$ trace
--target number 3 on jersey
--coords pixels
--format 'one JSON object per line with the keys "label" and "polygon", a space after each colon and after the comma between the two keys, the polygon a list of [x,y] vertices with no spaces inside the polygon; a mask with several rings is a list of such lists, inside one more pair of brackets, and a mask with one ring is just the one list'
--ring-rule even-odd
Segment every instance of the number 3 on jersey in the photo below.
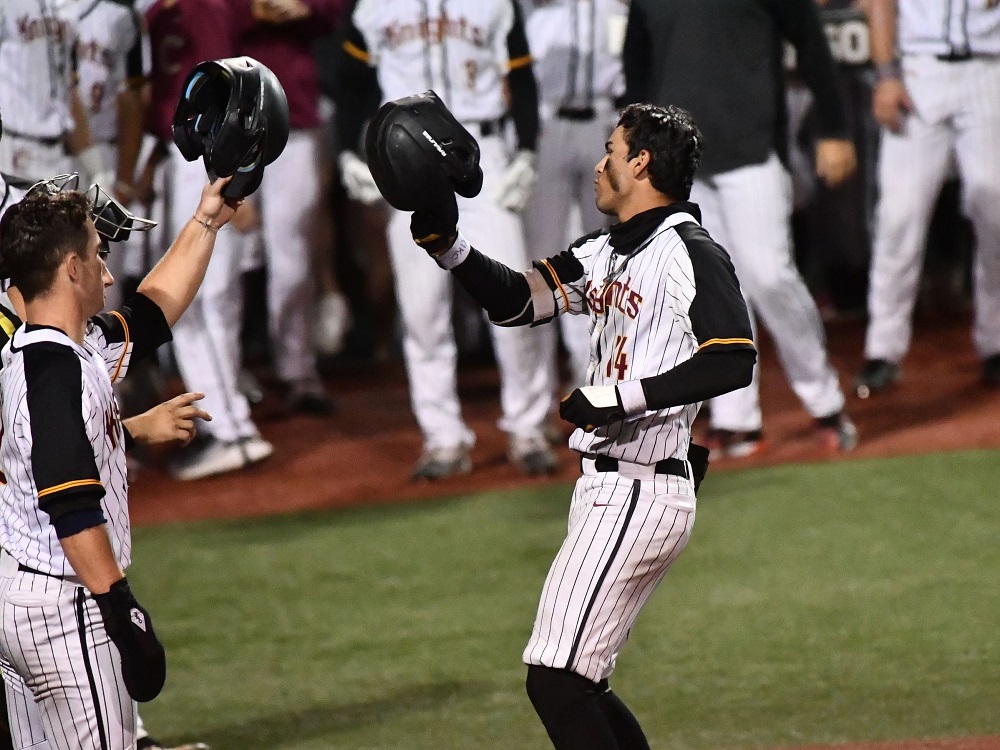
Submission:
{"label": "number 3 on jersey", "polygon": [[606,375],[608,378],[612,377],[612,371],[616,370],[616,377],[618,381],[625,380],[626,372],[628,368],[627,355],[624,350],[628,336],[616,335],[606,367]]}

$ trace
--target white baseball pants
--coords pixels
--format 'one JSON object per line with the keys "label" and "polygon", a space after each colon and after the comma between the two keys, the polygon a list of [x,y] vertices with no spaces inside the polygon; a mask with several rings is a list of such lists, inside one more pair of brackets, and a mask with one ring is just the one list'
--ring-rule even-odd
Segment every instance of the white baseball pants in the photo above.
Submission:
{"label": "white baseball pants", "polygon": [[[608,102],[607,111],[589,121],[576,121],[554,117],[544,124],[538,143],[538,168],[539,182],[524,213],[525,228],[531,260],[539,260],[562,253],[578,237],[608,224],[608,218],[596,209],[594,186],[594,168],[602,153],[595,145],[603,143],[614,128],[613,113]],[[561,315],[557,320],[569,358],[573,387],[585,385],[590,357],[590,315]],[[554,392],[559,386],[555,362],[557,335],[553,325],[539,326],[541,359],[550,363],[550,389]],[[570,219],[574,205],[578,208],[583,231],[571,236]]]}
{"label": "white baseball pants", "polygon": [[10,175],[28,180],[37,181],[45,179],[72,171],[73,161],[66,153],[62,143],[44,144],[32,139],[17,136],[7,131],[0,140],[0,171]]}
{"label": "white baseball pants", "polygon": [[637,618],[649,597],[688,543],[695,518],[695,500],[692,483],[680,477],[652,474],[652,467],[634,467],[649,474],[646,478],[629,478],[625,469],[612,473],[596,473],[592,461],[584,460],[584,475],[577,480],[572,497],[567,536],[551,566],[544,585],[532,633],[523,655],[524,664],[570,670],[595,682],[608,678]]}
{"label": "white baseball pants", "polygon": [[[751,312],[751,322],[756,325],[754,313],[758,315],[773,337],[780,361],[793,389],[811,416],[826,417],[841,411],[845,402],[836,373],[827,356],[824,330],[818,309],[793,262],[790,231],[791,199],[791,180],[777,156],[773,155],[765,162],[695,181],[690,198],[701,207],[703,225],[712,237],[729,252]],[[713,399],[711,403],[711,423],[714,428],[742,431],[760,430],[762,423],[759,395],[759,365],[749,386]]]}
{"label": "white baseball pants", "polygon": [[900,362],[908,350],[912,334],[912,314],[920,279],[922,260],[932,213],[954,152],[962,187],[964,208],[975,229],[974,293],[975,307],[973,341],[982,358],[1000,353],[1000,58],[977,58],[960,62],[943,62],[932,56],[908,56],[903,60],[904,82],[914,105],[901,134],[883,131],[878,171],[880,191],[868,297],[869,322],[865,345],[865,358]]}
{"label": "white baseball pants", "polygon": [[17,571],[17,562],[6,553],[0,553],[0,662],[6,686],[7,706],[14,746],[18,750],[135,750],[137,707],[126,691],[121,674],[118,650],[108,638],[95,600],[82,586],[49,576]]}
{"label": "white baseball pants", "polygon": [[[451,275],[438,267],[413,241],[409,229],[410,213],[391,210],[387,234],[398,302],[402,320],[404,355],[409,379],[411,404],[428,449],[472,445],[475,436],[462,419],[456,384],[456,348],[451,321]],[[500,395],[502,414],[499,427],[512,436],[542,438],[546,418],[553,404],[549,362],[539,356],[538,329],[490,327],[501,381]],[[492,199],[495,183],[508,161],[502,142],[498,136],[479,137],[484,183],[481,194],[473,199],[458,198],[461,232],[480,251],[520,272],[531,266],[524,245],[523,228],[520,216],[498,206]]]}

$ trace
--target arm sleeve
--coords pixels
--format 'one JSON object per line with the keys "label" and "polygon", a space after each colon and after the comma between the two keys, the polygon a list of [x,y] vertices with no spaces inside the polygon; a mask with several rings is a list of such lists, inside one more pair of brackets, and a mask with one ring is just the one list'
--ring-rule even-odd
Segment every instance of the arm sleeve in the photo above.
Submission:
{"label": "arm sleeve", "polygon": [[751,382],[756,355],[754,350],[741,349],[713,350],[698,351],[694,356],[668,371],[655,376],[644,378],[640,381],[648,410],[659,410],[681,405],[701,402],[746,386]]}
{"label": "arm sleeve", "polygon": [[61,518],[70,513],[83,512],[92,520],[101,508],[100,501],[105,494],[84,420],[82,371],[79,357],[68,347],[52,344],[37,344],[24,349],[24,366],[27,410],[32,443],[31,456],[31,474],[37,490],[39,508],[49,515],[53,524],[58,525]]}
{"label": "arm sleeve", "polygon": [[652,44],[644,12],[639,6],[638,2],[633,1],[629,8],[622,57],[622,62],[626,85],[623,104],[649,101],[649,79],[652,68]]}
{"label": "arm sleeve", "polygon": [[91,319],[103,336],[102,352],[113,384],[124,377],[132,359],[140,359],[151,354],[161,345],[172,340],[171,332],[162,311],[156,303],[141,293],[134,293],[120,310],[103,313]]}
{"label": "arm sleeve", "polygon": [[134,81],[138,79],[142,79],[145,75],[142,42],[141,21],[137,12],[133,11],[132,16],[132,20],[134,24],[134,42],[127,52],[125,60],[125,72],[127,81]]}
{"label": "arm sleeve", "polygon": [[814,95],[820,138],[850,138],[851,134],[845,101],[836,64],[833,59],[817,5],[813,0],[781,0],[773,4],[780,29],[784,37],[788,39],[796,49],[798,70],[803,79]]}
{"label": "arm sleeve", "polygon": [[345,25],[341,46],[335,90],[335,122],[340,149],[359,151],[364,122],[377,112],[381,96],[376,69],[371,66],[371,57],[364,37],[353,21],[349,20]]}
{"label": "arm sleeve", "polygon": [[526,35],[522,12],[518,2],[514,2],[514,17],[512,26],[507,36],[508,69],[507,80],[511,100],[510,108],[518,143],[518,149],[535,151],[539,130],[539,95]]}

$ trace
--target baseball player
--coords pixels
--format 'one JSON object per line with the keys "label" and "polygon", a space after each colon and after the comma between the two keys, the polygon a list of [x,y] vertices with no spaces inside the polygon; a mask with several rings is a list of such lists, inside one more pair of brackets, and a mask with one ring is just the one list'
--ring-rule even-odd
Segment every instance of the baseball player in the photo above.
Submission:
{"label": "baseball player", "polygon": [[899,364],[908,350],[912,334],[912,315],[931,215],[953,158],[958,168],[965,211],[975,230],[973,342],[983,361],[983,381],[991,387],[1000,387],[1000,198],[1000,3],[992,0],[935,5],[912,0],[872,0],[869,11],[872,56],[877,78],[873,99],[873,114],[883,129],[878,168],[879,194],[868,298],[869,320],[865,344],[865,363],[854,384],[862,399],[895,383],[899,377]]}
{"label": "baseball player", "polygon": [[[420,3],[359,0],[347,25],[340,74],[342,92],[336,115],[342,152],[339,159],[342,179],[350,197],[370,204],[381,199],[368,168],[352,150],[359,143],[369,92],[379,86],[385,102],[433,88],[479,141],[487,199],[463,203],[466,230],[483,251],[517,268],[527,264],[521,215],[535,180],[535,151],[538,128],[537,91],[519,6],[514,0],[435,0]],[[393,210],[388,222],[387,235],[403,329],[403,346],[409,380],[412,407],[424,437],[424,451],[413,471],[414,479],[434,479],[471,470],[470,450],[475,437],[462,418],[456,388],[456,349],[451,324],[451,291],[448,275],[413,258],[407,214]],[[502,429],[508,433],[508,458],[526,474],[549,474],[557,468],[557,460],[544,438],[545,423],[553,403],[546,363],[541,360],[534,332],[501,329],[492,332],[501,383]],[[503,140],[509,112],[518,145],[512,151]]]}
{"label": "baseball player", "polygon": [[528,694],[556,749],[579,750],[649,747],[638,721],[607,685],[615,662],[643,605],[689,540],[695,514],[695,482],[707,467],[690,451],[691,427],[701,401],[749,384],[756,356],[747,309],[730,258],[699,224],[699,207],[687,201],[700,157],[702,137],[689,113],[673,107],[634,104],[624,110],[595,169],[596,206],[620,223],[584,236],[563,253],[533,264],[532,269],[520,274],[476,250],[457,228],[458,210],[454,201],[411,215],[412,238],[454,276],[499,326],[538,325],[565,313],[588,316],[592,330],[588,385],[573,390],[561,403],[560,416],[576,426],[568,444],[581,456],[582,473],[572,495],[568,534],[545,581],[534,629],[524,653]]}
{"label": "baseball player", "polygon": [[[127,450],[136,442],[146,445],[187,444],[194,438],[196,419],[210,420],[211,416],[195,405],[202,394],[186,393],[160,404],[144,413],[121,420]],[[9,341],[12,334],[22,323],[25,313],[23,300],[16,288],[8,286],[6,292],[0,295],[0,350]],[[191,743],[169,749],[148,734],[141,717],[137,713],[136,736],[136,750],[209,750],[205,743]],[[23,191],[8,190],[0,174],[0,218],[7,208],[21,198]],[[0,721],[0,749],[13,747],[11,728],[6,710]],[[50,181],[52,192],[59,192],[66,183],[58,179]],[[103,233],[98,229],[103,242],[116,241],[116,236]],[[10,712],[16,716],[25,715],[28,709],[23,706]],[[32,697],[22,693],[14,699],[22,702],[33,701]]]}
{"label": "baseball player", "polygon": [[[786,161],[784,97],[783,38],[795,47],[799,73],[815,95],[819,130],[815,161],[817,174],[830,186],[842,183],[856,169],[855,153],[837,73],[814,0],[773,3],[762,0],[631,0],[623,54],[627,100],[675,104],[691,111],[706,134],[705,158],[691,196],[702,208],[706,228],[729,250],[746,297],[774,338],[780,361],[795,393],[813,418],[819,444],[829,451],[851,451],[857,444],[857,430],[844,410],[845,398],[826,351],[825,334],[817,307],[793,262],[790,236],[791,186]],[[721,455],[750,456],[764,447],[757,375],[750,387],[711,401],[711,447]]]}
{"label": "baseball player", "polygon": [[0,252],[6,272],[24,300],[26,320],[3,350],[0,395],[3,429],[0,452],[7,479],[0,491],[4,512],[0,518],[0,656],[18,748],[43,745],[53,748],[135,748],[136,739],[136,700],[151,700],[161,690],[165,677],[165,657],[149,615],[134,598],[125,576],[131,553],[123,431],[111,383],[125,375],[131,362],[169,339],[169,329],[190,302],[207,266],[217,231],[235,211],[221,196],[228,179],[207,186],[193,218],[123,310],[91,318],[104,307],[104,288],[112,283],[86,196],[76,192],[31,195],[8,209],[0,225]]}
{"label": "baseball player", "polygon": [[71,171],[71,153],[85,172],[89,181],[110,184],[102,156],[93,144],[83,106],[75,86],[75,47],[79,25],[80,2],[76,0],[4,0],[0,7],[0,107],[7,116],[7,133],[0,145],[0,171],[31,183]]}
{"label": "baseball player", "polygon": [[[558,253],[567,243],[570,218],[577,209],[583,227],[595,228],[607,223],[592,199],[593,144],[603,138],[618,118],[615,102],[624,92],[621,52],[628,4],[626,0],[559,0],[538,4],[527,14],[526,31],[539,87],[541,129],[538,145],[538,177],[543,188],[536,191],[524,212],[527,241],[535,261]],[[589,358],[590,334],[585,317],[567,316],[559,319],[559,330],[569,358],[571,381],[575,386],[585,384]],[[556,328],[547,326],[538,329],[545,362],[555,355]],[[554,366],[549,371],[554,379],[559,372]]]}

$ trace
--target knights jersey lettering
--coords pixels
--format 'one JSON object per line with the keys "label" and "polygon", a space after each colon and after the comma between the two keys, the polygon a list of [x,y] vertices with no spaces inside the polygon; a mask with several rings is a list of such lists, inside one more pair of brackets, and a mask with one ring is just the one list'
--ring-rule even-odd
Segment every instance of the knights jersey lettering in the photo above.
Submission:
{"label": "knights jersey lettering", "polygon": [[[699,349],[715,346],[753,347],[744,304],[729,256],[707,234],[685,207],[693,204],[679,204],[635,251],[627,255],[615,253],[606,230],[587,236],[570,249],[585,269],[581,279],[561,280],[553,293],[556,313],[589,314],[591,318],[591,359],[588,372],[588,385],[609,385],[656,376],[691,358]],[[701,404],[689,404],[646,413],[588,432],[577,428],[570,437],[569,448],[581,453],[598,454],[648,466],[668,457],[686,459],[692,424]]]}
{"label": "knights jersey lettering", "polygon": [[[101,503],[114,553],[123,570],[130,564],[130,528],[127,505],[127,481],[124,434],[112,383],[124,377],[133,358],[145,356],[170,339],[169,328],[158,306],[138,293],[124,309],[92,318],[82,345],[77,344],[58,328],[19,325],[0,352],[0,415],[3,421],[0,436],[0,463],[7,480],[0,489],[0,545],[20,563],[49,575],[70,576],[75,574],[66,558],[44,506],[54,499],[84,492],[103,492]],[[0,309],[0,319],[21,324],[10,310]]]}
{"label": "knights jersey lettering", "polygon": [[347,50],[379,70],[379,82],[385,102],[431,89],[436,91],[459,121],[492,121],[501,117],[506,109],[503,97],[503,80],[511,68],[529,62],[508,59],[507,37],[515,21],[514,0],[484,0],[474,3],[463,3],[458,16],[449,15],[449,4],[443,0],[359,0],[352,18],[354,24],[364,39],[366,50]]}

